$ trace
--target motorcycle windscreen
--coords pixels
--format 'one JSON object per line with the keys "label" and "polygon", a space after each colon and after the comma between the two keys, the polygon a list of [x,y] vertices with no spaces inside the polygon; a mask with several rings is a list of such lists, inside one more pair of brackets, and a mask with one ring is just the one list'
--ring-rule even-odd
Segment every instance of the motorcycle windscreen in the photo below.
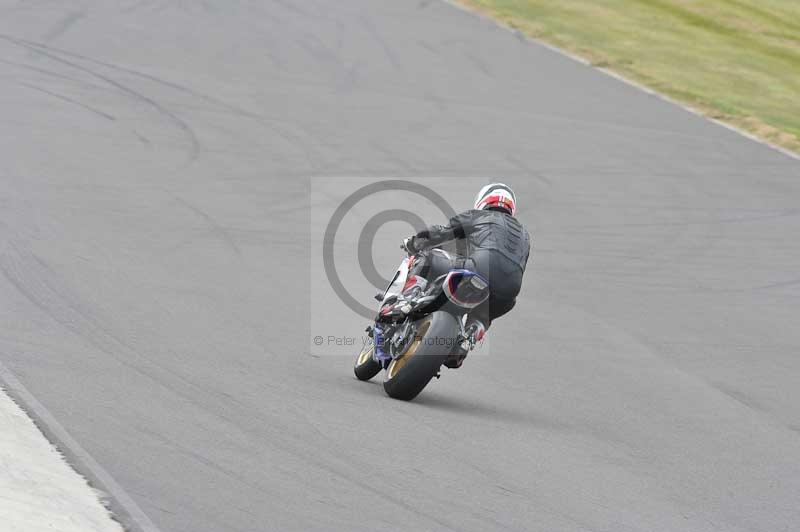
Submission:
{"label": "motorcycle windscreen", "polygon": [[401,263],[391,282],[390,282],[385,291],[383,301],[385,302],[390,297],[395,296],[399,296],[406,282],[412,261],[406,256]]}
{"label": "motorcycle windscreen", "polygon": [[488,282],[480,275],[472,271],[461,269],[456,269],[449,272],[445,278],[443,284],[443,288],[446,295],[452,302],[461,307],[471,309],[484,302],[489,296],[490,291]]}

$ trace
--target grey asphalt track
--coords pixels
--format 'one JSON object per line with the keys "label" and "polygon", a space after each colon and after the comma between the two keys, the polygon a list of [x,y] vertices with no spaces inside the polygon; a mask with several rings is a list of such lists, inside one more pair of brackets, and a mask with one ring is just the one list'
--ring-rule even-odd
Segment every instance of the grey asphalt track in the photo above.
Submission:
{"label": "grey asphalt track", "polygon": [[[0,359],[164,532],[445,530],[626,531],[791,531],[800,528],[800,163],[452,6],[436,1],[0,1]],[[492,352],[445,374],[411,404],[389,400],[379,385],[354,381],[349,356],[311,356],[311,314],[324,305],[355,335],[365,324],[336,300],[312,301],[309,284],[312,237],[308,211],[312,176],[440,176],[448,180],[453,205],[466,207],[474,190],[460,190],[461,177],[500,176],[515,186],[536,248],[520,304],[492,329]],[[395,240],[376,249],[384,266],[400,259]]]}

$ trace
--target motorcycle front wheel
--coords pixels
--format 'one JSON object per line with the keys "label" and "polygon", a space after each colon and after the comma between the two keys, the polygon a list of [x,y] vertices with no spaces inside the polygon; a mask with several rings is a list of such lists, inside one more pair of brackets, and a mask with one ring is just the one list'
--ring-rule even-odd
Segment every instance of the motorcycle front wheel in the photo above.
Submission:
{"label": "motorcycle front wheel", "polygon": [[386,393],[393,398],[403,400],[410,400],[416,397],[439,371],[442,365],[456,346],[454,344],[458,334],[458,324],[455,317],[445,311],[438,311],[422,319],[416,324],[417,330],[409,346],[401,356],[392,360],[387,368],[383,385]]}
{"label": "motorcycle front wheel", "polygon": [[366,381],[369,380],[379,373],[381,369],[381,364],[373,359],[373,355],[374,347],[372,343],[368,343],[363,347],[356,360],[354,367],[354,373],[357,378],[362,381]]}

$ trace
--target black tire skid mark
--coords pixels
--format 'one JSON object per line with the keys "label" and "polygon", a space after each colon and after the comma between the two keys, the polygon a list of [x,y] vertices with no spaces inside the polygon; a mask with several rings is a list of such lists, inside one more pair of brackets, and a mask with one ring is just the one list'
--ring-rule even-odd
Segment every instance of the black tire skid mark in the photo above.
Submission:
{"label": "black tire skid mark", "polygon": [[107,87],[96,84],[80,78],[71,76],[51,70],[24,63],[12,61],[4,59],[0,59],[0,64],[3,64],[20,68],[74,83],[92,89],[105,91],[112,90]]}
{"label": "black tire skid mark", "polygon": [[194,131],[187,122],[155,100],[109,77],[81,65],[58,56],[51,52],[52,48],[45,45],[11,37],[7,35],[0,34],[0,39],[4,40],[18,46],[85,73],[114,87],[135,99],[148,105],[167,118],[183,132],[189,143],[189,162],[195,161],[199,156],[201,145]]}
{"label": "black tire skid mark", "polygon": [[172,199],[205,221],[209,228],[212,234],[216,235],[222,242],[234,252],[234,254],[241,258],[242,252],[230,234],[212,217],[205,211],[176,194],[170,193]]}
{"label": "black tire skid mark", "polygon": [[[177,83],[134,69],[95,59],[81,54],[35,42],[19,39],[25,44],[70,57],[124,73],[132,75],[194,97],[225,110],[234,115],[249,119],[274,132],[288,144],[294,148],[299,148],[304,155],[312,170],[322,167],[324,158],[321,152],[299,134],[289,130],[290,126],[217,98],[200,92],[190,87]],[[0,38],[10,38],[0,34]]]}
{"label": "black tire skid mark", "polygon": [[76,11],[71,11],[67,13],[53,25],[49,31],[42,37],[45,42],[50,42],[63,35],[68,31],[81,19],[87,15],[87,11],[83,9]]}
{"label": "black tire skid mark", "polygon": [[36,85],[23,82],[19,82],[19,84],[36,91],[49,95],[62,101],[64,101],[80,107],[94,114],[113,122],[117,120],[115,116],[112,115],[64,95],[54,92]]}
{"label": "black tire skid mark", "polygon": [[[207,392],[202,387],[169,367],[159,363],[161,357],[148,355],[145,351],[132,345],[99,316],[90,304],[69,288],[63,280],[45,261],[21,244],[11,241],[0,256],[0,278],[4,278],[23,296],[46,316],[94,348],[135,373],[153,382],[164,390],[190,401],[197,400],[189,391],[177,387],[162,375],[166,373],[178,380],[188,388],[200,393]],[[87,352],[85,356],[93,356]]]}

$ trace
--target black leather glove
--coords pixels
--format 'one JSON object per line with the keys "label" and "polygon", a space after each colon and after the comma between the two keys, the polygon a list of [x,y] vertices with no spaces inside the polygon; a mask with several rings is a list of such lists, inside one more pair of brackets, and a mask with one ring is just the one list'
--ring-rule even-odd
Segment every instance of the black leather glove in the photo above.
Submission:
{"label": "black leather glove", "polygon": [[400,247],[410,255],[415,254],[417,250],[414,245],[415,236],[411,236],[404,239]]}

